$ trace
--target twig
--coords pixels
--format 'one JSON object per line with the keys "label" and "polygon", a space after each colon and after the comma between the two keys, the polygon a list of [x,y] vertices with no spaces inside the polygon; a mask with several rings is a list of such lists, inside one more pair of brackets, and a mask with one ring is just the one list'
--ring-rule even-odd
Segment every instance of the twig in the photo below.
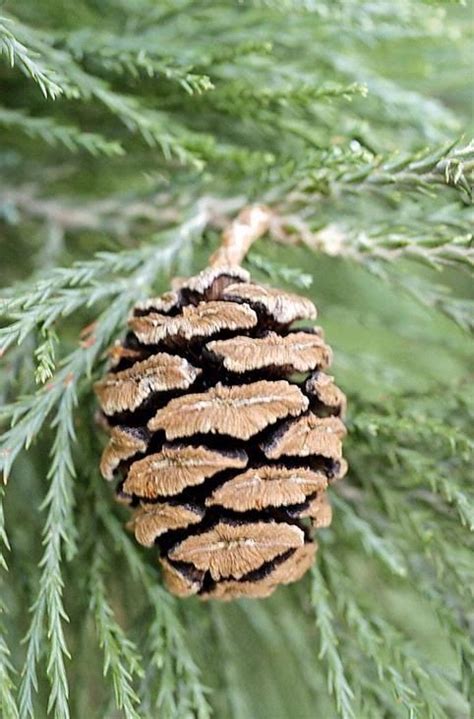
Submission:
{"label": "twig", "polygon": [[242,210],[237,217],[225,231],[222,236],[222,243],[215,253],[210,257],[210,265],[215,267],[222,266],[237,266],[241,264],[252,244],[269,230],[272,212],[268,207],[261,205],[253,205]]}

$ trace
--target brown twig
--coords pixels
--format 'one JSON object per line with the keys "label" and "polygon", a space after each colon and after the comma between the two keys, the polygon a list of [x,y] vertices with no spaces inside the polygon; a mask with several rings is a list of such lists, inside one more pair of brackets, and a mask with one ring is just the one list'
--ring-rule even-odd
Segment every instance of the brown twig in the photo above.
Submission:
{"label": "brown twig", "polygon": [[213,267],[224,266],[237,266],[241,264],[252,244],[267,232],[270,226],[273,212],[269,208],[263,205],[252,205],[243,209],[236,218],[223,233],[221,244],[215,253],[211,256],[209,264]]}

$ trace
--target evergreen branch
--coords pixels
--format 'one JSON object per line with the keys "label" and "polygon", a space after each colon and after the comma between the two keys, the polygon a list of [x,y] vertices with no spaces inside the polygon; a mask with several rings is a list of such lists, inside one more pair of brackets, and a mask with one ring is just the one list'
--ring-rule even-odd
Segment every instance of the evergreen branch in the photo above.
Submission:
{"label": "evergreen branch", "polygon": [[144,74],[149,78],[162,77],[178,84],[190,95],[200,95],[213,90],[214,86],[209,76],[193,72],[193,66],[180,66],[165,59],[157,59],[142,50],[136,53],[131,52],[127,54],[122,51],[118,52],[107,50],[95,58],[105,70],[128,74],[137,78]]}
{"label": "evergreen branch", "polygon": [[314,251],[319,251],[334,257],[343,257],[362,265],[370,272],[385,282],[394,285],[413,297],[421,304],[444,314],[469,333],[474,330],[473,314],[474,302],[450,296],[448,289],[407,273],[398,263],[401,259],[414,260],[437,270],[447,267],[456,267],[470,270],[474,265],[473,237],[471,232],[459,236],[445,227],[438,233],[424,229],[425,236],[405,230],[401,233],[385,229],[373,230],[370,235],[360,230],[348,231],[335,223],[313,233],[307,222],[294,215],[275,214],[270,229],[276,240],[286,243],[302,242]]}
{"label": "evergreen branch", "polygon": [[64,87],[60,83],[61,79],[54,70],[47,68],[38,53],[30,49],[16,38],[13,33],[15,26],[11,20],[4,17],[0,17],[0,55],[4,55],[11,68],[17,65],[24,74],[38,84],[43,94],[46,98],[55,99],[64,92]]}
{"label": "evergreen branch", "polygon": [[[431,490],[431,497],[429,493],[422,496],[429,502],[438,497],[454,508],[461,525],[474,532],[474,496],[468,487],[461,486],[456,478],[452,475],[453,463],[444,470],[442,466],[438,467],[433,460],[420,458],[417,451],[407,449],[401,446],[393,451],[400,462],[410,473],[408,478],[400,482],[400,486],[409,489],[422,489]],[[470,463],[466,459],[466,464]]]}
{"label": "evergreen branch", "polygon": [[194,59],[194,65],[200,68],[215,70],[217,66],[230,65],[241,60],[248,59],[248,56],[264,58],[272,54],[273,48],[272,43],[267,40],[253,39],[237,41],[232,44],[223,44],[220,46],[208,46],[200,48]]}
{"label": "evergreen branch", "polygon": [[[240,206],[242,201],[220,201],[212,197],[203,197],[188,212],[181,224],[176,225],[177,215],[175,211],[167,211],[160,208],[160,196],[153,195],[148,202],[120,195],[107,201],[87,203],[80,207],[74,207],[67,202],[58,202],[54,200],[36,200],[35,193],[26,188],[19,193],[7,193],[1,200],[49,223],[58,224],[61,228],[71,231],[77,229],[111,231],[106,225],[109,217],[119,214],[120,218],[111,222],[122,227],[124,232],[135,228],[126,224],[138,218],[151,220],[154,224],[166,223],[170,229],[156,233],[153,240],[134,249],[117,252],[97,252],[91,260],[78,260],[69,267],[55,267],[35,282],[16,285],[15,291],[7,293],[0,300],[0,316],[5,318],[30,310],[36,305],[59,299],[61,304],[61,294],[75,288],[84,288],[88,293],[99,290],[98,285],[115,276],[130,273],[161,255],[165,266],[179,250],[180,244],[185,248],[193,238],[197,237],[224,212]],[[41,315],[34,323],[45,322],[48,316]],[[166,243],[161,248],[160,241]]]}
{"label": "evergreen branch", "polygon": [[60,369],[51,382],[44,386],[34,395],[28,396],[2,410],[3,416],[12,416],[12,427],[4,433],[0,441],[0,467],[6,480],[13,463],[23,448],[27,449],[42,428],[50,413],[57,403],[61,403],[66,388],[76,385],[91,369],[94,362],[108,344],[127,311],[141,290],[140,285],[133,287],[133,280],[142,279],[144,272],[133,275],[126,292],[120,295],[101,316],[95,327],[93,335],[77,349],[65,358]]}
{"label": "evergreen branch", "polygon": [[[72,514],[73,499],[72,484],[75,475],[71,448],[74,438],[72,415],[76,399],[74,383],[69,382],[63,389],[56,416],[52,425],[57,430],[51,453],[52,461],[48,475],[50,486],[42,506],[48,512],[43,531],[44,552],[39,566],[41,570],[38,596],[32,608],[33,615],[27,636],[27,656],[20,687],[20,718],[34,717],[33,694],[37,689],[36,667],[43,653],[48,650],[46,673],[51,684],[47,711],[52,711],[57,719],[67,719],[69,715],[69,693],[64,660],[70,657],[66,644],[63,625],[68,619],[63,603],[62,557],[71,558],[75,551],[75,530]],[[44,624],[48,627],[45,633]]]}
{"label": "evergreen branch", "polygon": [[43,642],[45,639],[45,633],[44,628],[46,612],[45,601],[38,602],[37,600],[31,609],[32,613],[32,617],[25,640],[27,647],[25,660],[23,668],[19,693],[19,714],[21,719],[33,719],[34,715],[33,696],[38,690],[38,686],[37,666],[43,654]]}
{"label": "evergreen branch", "polygon": [[346,85],[335,83],[328,83],[318,86],[303,82],[285,87],[265,88],[256,88],[252,85],[239,80],[225,85],[217,89],[209,99],[216,107],[234,114],[237,106],[242,116],[248,116],[257,115],[260,110],[277,110],[281,108],[286,108],[292,112],[296,110],[309,108],[313,103],[338,98],[349,100],[358,95],[365,96],[367,91],[364,85],[356,83]]}
{"label": "evergreen branch", "polygon": [[312,286],[313,278],[310,274],[302,272],[298,269],[292,268],[269,260],[253,251],[246,257],[246,262],[252,267],[266,275],[272,282],[276,283],[283,282],[302,289],[307,289]]}
{"label": "evergreen branch", "polygon": [[366,266],[371,273],[402,291],[413,298],[422,305],[446,316],[465,331],[470,333],[474,332],[474,301],[470,299],[464,299],[453,297],[450,293],[450,289],[443,285],[435,284],[419,277],[410,275],[405,272],[396,264],[384,266],[376,262],[369,262]]}
{"label": "evergreen branch", "polygon": [[102,154],[108,157],[124,155],[123,147],[117,142],[108,140],[97,133],[83,132],[78,128],[71,125],[60,125],[51,117],[38,118],[30,116],[22,110],[13,110],[0,107],[0,124],[8,128],[17,128],[32,138],[40,138],[48,144],[53,145],[61,144],[71,151],[85,150],[92,155]]}
{"label": "evergreen branch", "polygon": [[[387,481],[387,475],[381,480],[379,474],[363,472],[362,479],[367,491],[370,487],[383,502],[384,511],[392,521],[392,534],[408,558],[425,557],[439,575],[449,572],[451,589],[465,599],[470,597],[469,587],[472,582],[466,581],[464,574],[463,547],[469,545],[467,540],[462,541],[459,535],[453,534],[460,524],[457,518],[453,521],[455,515],[446,513],[430,499],[426,489],[416,492],[404,490],[403,483],[400,488],[391,486]],[[417,482],[420,488],[427,487],[427,475],[431,469],[428,462],[424,462],[419,454],[414,452],[408,455],[411,459],[396,470],[413,473],[417,478]],[[441,542],[439,532],[433,532],[433,522],[445,524],[445,536]],[[447,554],[445,545],[449,537],[457,537],[459,543],[453,542]],[[410,578],[415,582],[421,568],[418,561]],[[407,453],[402,451],[401,458],[407,460]],[[420,509],[424,503],[429,509]],[[377,521],[373,512],[371,521]],[[427,571],[428,576],[432,579],[431,572]],[[466,498],[466,504],[473,506],[473,502],[468,503]]]}
{"label": "evergreen branch", "polygon": [[173,156],[181,163],[189,163],[197,169],[202,169],[202,161],[199,155],[211,153],[212,143],[210,137],[191,132],[175,121],[171,124],[166,114],[146,107],[136,97],[117,92],[104,80],[84,70],[77,64],[69,53],[54,47],[54,40],[45,33],[40,33],[25,25],[16,22],[17,30],[27,36],[34,47],[43,54],[51,66],[66,75],[73,95],[87,101],[94,98],[107,108],[110,113],[118,118],[131,133],[139,133],[148,145],[160,147],[166,159],[170,160]]}
{"label": "evergreen branch", "polygon": [[160,683],[154,706],[163,712],[165,719],[179,719],[189,713],[199,719],[210,719],[211,711],[206,696],[207,690],[202,684],[199,670],[190,653],[186,637],[186,633],[178,617],[176,603],[157,582],[156,574],[145,564],[137,547],[124,532],[120,523],[108,508],[99,504],[98,511],[102,522],[119,552],[126,560],[132,576],[141,583],[149,602],[155,613],[152,625],[154,630],[151,636],[152,657],[156,669],[160,674]]}
{"label": "evergreen branch", "polygon": [[[215,73],[217,68],[242,59],[250,55],[267,56],[272,50],[271,42],[258,40],[234,41],[217,46],[206,45],[196,48],[187,46],[187,54],[191,59],[189,64],[183,64],[168,51],[169,40],[163,32],[162,17],[154,23],[151,18],[152,12],[148,12],[146,26],[141,32],[118,35],[109,31],[100,33],[86,29],[65,34],[63,40],[63,44],[76,60],[96,63],[107,69],[107,62],[112,62],[108,69],[123,72],[129,72],[132,77],[144,71],[150,77],[161,75],[183,84],[184,90],[199,94],[213,88],[209,75],[202,75],[198,70],[207,69]],[[159,44],[156,37],[161,34]],[[191,78],[186,77],[191,72]]]}
{"label": "evergreen branch", "polygon": [[413,297],[419,302],[429,308],[440,312],[456,323],[460,327],[467,332],[474,333],[474,301],[469,299],[462,299],[450,296],[449,289],[441,285],[435,286],[417,277],[410,277],[402,274],[391,267],[391,272],[387,274],[387,280],[400,288]]}
{"label": "evergreen branch", "polygon": [[291,233],[296,232],[304,243],[314,251],[321,251],[331,255],[345,257],[363,265],[370,270],[378,263],[394,263],[404,259],[416,261],[434,269],[441,269],[445,267],[464,267],[468,269],[474,268],[474,255],[473,234],[468,231],[464,234],[454,234],[452,228],[444,226],[426,227],[373,227],[368,230],[345,228],[335,223],[313,233],[307,224],[297,218],[290,218],[280,220],[283,227],[275,228],[282,238],[291,239]]}
{"label": "evergreen branch", "polygon": [[315,612],[317,625],[320,636],[320,652],[319,656],[326,664],[328,686],[330,694],[334,695],[338,712],[342,719],[355,719],[353,704],[354,694],[345,675],[344,663],[337,648],[338,644],[337,632],[334,626],[334,617],[329,600],[330,594],[319,568],[315,564],[311,571],[311,602]]}
{"label": "evergreen branch", "polygon": [[431,704],[430,697],[423,694],[421,682],[429,678],[426,671],[413,656],[413,649],[397,630],[379,617],[374,611],[373,607],[360,607],[354,596],[354,584],[347,579],[343,568],[334,557],[324,556],[324,563],[332,593],[353,637],[360,647],[361,653],[369,658],[376,667],[378,681],[388,688],[396,702],[401,704],[408,711],[408,715],[414,719],[422,716],[422,710]]}
{"label": "evergreen branch", "polygon": [[[153,276],[157,265],[170,260],[182,245],[182,240],[190,241],[196,232],[200,231],[207,221],[207,213],[202,211],[181,228],[177,242],[169,246],[168,253],[157,253],[145,268],[140,268],[131,278],[128,294],[122,295],[103,313],[97,325],[94,340],[71,353],[49,387],[40,390],[38,395],[22,400],[14,410],[14,420],[18,415],[22,418],[2,437],[2,468],[6,477],[14,460],[23,447],[28,445],[39,432],[53,407],[59,403],[53,426],[57,427],[49,476],[51,483],[43,506],[48,512],[43,534],[45,549],[40,565],[41,571],[39,594],[32,610],[33,614],[27,637],[27,655],[20,687],[20,718],[25,719],[34,717],[33,695],[37,689],[37,666],[46,646],[50,647],[46,670],[51,686],[48,708],[57,718],[66,719],[69,715],[68,688],[63,659],[68,656],[62,625],[67,618],[62,602],[62,582],[61,563],[63,550],[70,559],[74,551],[74,528],[71,515],[72,505],[71,481],[74,475],[71,452],[74,436],[72,420],[76,389],[80,379],[91,367],[93,362],[110,339],[127,308]],[[101,631],[105,632],[108,626],[101,624]],[[45,622],[48,628],[46,635],[44,629]],[[120,695],[120,701],[126,700]]]}
{"label": "evergreen branch", "polygon": [[448,128],[452,133],[459,132],[459,124],[454,114],[438,100],[433,98],[428,98],[422,93],[407,89],[400,84],[381,75],[371,69],[360,60],[356,65],[345,56],[331,51],[321,56],[321,60],[343,76],[356,82],[363,82],[367,85],[369,97],[377,100],[376,110],[379,118],[381,114],[386,117],[388,122],[396,122],[402,112],[403,121],[410,117],[413,123],[419,126],[422,132],[428,137],[429,141],[439,140],[444,136],[439,132],[439,128]]}
{"label": "evergreen branch", "polygon": [[345,501],[341,497],[337,495],[333,497],[333,503],[337,510],[340,514],[349,534],[353,537],[358,537],[363,545],[366,554],[374,557],[390,570],[390,572],[400,577],[405,577],[407,573],[405,563],[396,545],[392,543],[385,537],[378,536],[370,523],[354,512],[353,508]]}
{"label": "evergreen branch", "polygon": [[[60,298],[62,293],[69,289],[83,288],[89,292],[106,276],[133,271],[149,258],[158,250],[152,245],[148,245],[137,250],[125,251],[114,253],[97,253],[92,260],[78,261],[67,267],[54,268],[47,275],[36,282],[25,287],[19,285],[15,293],[10,297],[2,298],[0,307],[3,317],[10,317],[15,313],[26,312],[38,304],[42,305]],[[35,324],[46,321],[48,316],[42,314],[35,320]]]}
{"label": "evergreen branch", "polygon": [[[415,512],[413,518],[406,520],[402,526],[407,530],[407,537],[414,543],[416,537],[423,548],[423,560],[426,560],[426,572],[428,576],[434,569],[438,580],[449,582],[452,588],[451,597],[458,606],[462,608],[464,616],[468,616],[468,608],[474,597],[472,586],[473,573],[469,558],[465,556],[465,548],[446,551],[446,545],[437,537],[433,535],[434,524],[428,510],[423,512]],[[474,543],[468,541],[465,546],[472,551]]]}
{"label": "evergreen branch", "polygon": [[191,132],[176,122],[171,122],[165,113],[161,113],[147,108],[140,104],[134,97],[113,92],[105,82],[82,73],[81,77],[84,88],[100,102],[127,127],[128,131],[140,133],[147,145],[153,146],[159,146],[166,160],[171,160],[174,156],[181,164],[189,164],[197,170],[202,170],[204,165],[200,155],[209,156],[212,152],[213,142],[210,136],[199,135]]}
{"label": "evergreen branch", "polygon": [[[419,575],[424,575],[427,582],[436,586],[439,579],[444,579],[449,581],[452,599],[462,607],[460,615],[465,617],[469,616],[469,607],[472,602],[472,566],[468,565],[464,572],[461,553],[455,547],[451,547],[448,554],[446,548],[433,531],[433,525],[431,513],[416,511],[407,514],[405,504],[396,493],[391,492],[384,487],[377,486],[377,490],[384,501],[391,515],[399,524],[400,530],[403,534],[400,543],[405,544],[407,553],[411,558],[412,568],[412,580],[415,584]],[[453,614],[453,620],[455,613],[451,605],[450,610]]]}
{"label": "evergreen branch", "polygon": [[[19,715],[14,692],[15,686],[11,676],[14,672],[10,657],[10,652],[5,641],[4,637],[0,634],[0,711],[3,719],[18,719]],[[1,605],[0,611],[3,611]]]}
{"label": "evergreen branch", "polygon": [[76,309],[86,306],[90,306],[106,298],[119,295],[121,291],[127,291],[127,282],[119,281],[115,286],[97,286],[78,288],[67,288],[58,292],[50,298],[36,305],[30,306],[26,309],[9,315],[15,321],[0,330],[0,352],[4,353],[14,342],[21,344],[27,335],[40,326],[46,331],[52,332],[52,325],[60,318],[64,318],[72,314]]}
{"label": "evergreen branch", "polygon": [[[470,299],[463,299],[451,296],[451,289],[443,285],[435,285],[418,277],[411,277],[402,273],[396,268],[391,268],[391,273],[387,273],[386,281],[401,289],[407,294],[411,296],[424,306],[441,313],[458,325],[463,330],[470,333],[474,333],[474,301]],[[377,270],[375,274],[382,275]]]}
{"label": "evergreen branch", "polygon": [[449,642],[460,657],[463,689],[469,704],[472,698],[472,669],[474,665],[474,650],[469,637],[471,628],[466,618],[460,620],[456,618],[449,596],[431,581],[427,580],[426,576],[420,575],[418,585],[418,591],[433,609],[441,625],[444,629]]}
{"label": "evergreen branch", "polygon": [[4,487],[0,486],[0,571],[7,571],[8,569],[6,559],[4,555],[4,550],[10,551],[10,545],[6,529],[5,522],[4,508],[3,506],[4,496],[5,492]]}
{"label": "evergreen branch", "polygon": [[[153,271],[161,261],[163,268],[167,268],[179,252],[185,257],[185,249],[206,227],[212,215],[212,205],[204,199],[195,207],[187,220],[164,235],[164,239],[172,238],[163,248],[150,244],[132,251],[119,253],[97,253],[93,260],[75,263],[71,268],[55,268],[46,278],[39,280],[36,284],[15,296],[1,300],[0,314],[7,318],[13,318],[13,322],[0,329],[0,352],[4,353],[14,342],[21,343],[38,325],[48,330],[58,318],[68,316],[79,307],[92,305],[107,297],[126,295],[133,290],[140,292],[153,280]],[[136,270],[127,280],[121,279],[112,283],[98,283],[100,279],[115,273]],[[68,373],[62,372],[62,378]]]}
{"label": "evergreen branch", "polygon": [[23,448],[27,448],[38,434],[50,413],[57,403],[61,403],[65,388],[76,385],[91,368],[93,363],[107,345],[135,296],[139,294],[140,289],[129,286],[128,293],[117,298],[99,319],[93,336],[81,347],[73,351],[63,362],[63,366],[56,374],[53,381],[39,390],[36,395],[28,396],[8,407],[3,408],[3,415],[12,417],[12,427],[3,434],[0,443],[0,467],[6,480],[13,463]]}
{"label": "evergreen branch", "polygon": [[144,75],[149,78],[162,77],[177,83],[190,95],[203,93],[213,89],[213,85],[208,75],[196,73],[193,65],[182,65],[174,59],[163,55],[157,48],[155,39],[149,46],[144,35],[134,37],[130,35],[119,37],[110,33],[99,35],[95,32],[85,30],[65,36],[65,44],[75,58],[80,61],[87,59],[105,71],[120,74],[126,74],[137,79]]}
{"label": "evergreen branch", "polygon": [[[401,693],[400,699],[405,702],[419,704],[417,713],[412,706],[410,716],[425,716],[419,713],[425,707],[429,716],[447,719],[448,715],[442,708],[445,679],[436,667],[427,665],[425,657],[417,658],[415,648],[405,644],[399,633],[378,615],[375,607],[364,612],[353,603],[357,587],[346,579],[346,573],[339,568],[334,567],[331,588],[352,629],[356,629],[355,637],[360,644],[362,651],[373,658],[377,657],[379,678],[383,679],[387,670],[389,685],[400,680],[399,671],[409,677],[416,692]],[[471,595],[464,590],[473,582],[469,577],[470,568],[467,562],[465,575],[460,572],[461,561],[458,555],[453,556],[454,547],[447,548],[448,534],[442,534],[442,539],[438,539],[439,527],[434,532],[425,528],[425,517],[411,507],[409,512],[398,491],[390,488],[394,485],[384,477],[384,482],[376,480],[377,490],[389,512],[400,549],[404,552],[411,566],[407,575],[415,591],[419,592],[419,580],[424,577],[425,591],[438,587],[438,580],[434,578],[431,569],[420,564],[419,555],[424,554],[428,562],[435,567],[439,580],[443,579],[470,603]],[[445,619],[450,627],[456,621],[451,607],[446,604]],[[338,562],[325,553],[324,565],[328,570]],[[434,673],[438,675],[439,690],[434,688],[431,677]],[[451,691],[455,688],[448,679],[445,690]],[[374,504],[366,494],[364,504],[370,506]],[[459,610],[459,616],[466,616],[467,607]],[[461,629],[458,625],[453,636],[457,637]],[[394,653],[390,656],[383,656],[386,651],[392,651],[391,646]],[[351,538],[348,534],[347,543],[351,546]]]}
{"label": "evergreen branch", "polygon": [[[468,496],[463,490],[458,487],[456,482],[450,477],[442,476],[429,472],[427,476],[428,481],[433,492],[438,493],[451,505],[455,508],[461,523],[474,533],[474,498]],[[418,476],[419,482],[422,478]]]}
{"label": "evergreen branch", "polygon": [[146,665],[147,669],[142,684],[142,692],[145,698],[146,708],[150,714],[154,711],[159,711],[161,715],[167,719],[178,716],[177,709],[177,699],[175,695],[175,686],[176,680],[174,662],[168,651],[166,632],[163,613],[160,608],[164,599],[159,587],[157,587],[155,601],[153,602],[154,612],[147,633],[145,650]]}
{"label": "evergreen branch", "polygon": [[293,189],[288,198],[289,202],[305,202],[340,193],[354,193],[366,190],[373,192],[393,195],[394,189],[398,199],[401,192],[417,192],[430,196],[438,187],[447,186],[457,190],[462,200],[469,202],[472,196],[472,190],[468,178],[474,169],[474,146],[472,142],[460,149],[455,142],[441,146],[435,150],[419,152],[414,155],[389,159],[371,154],[358,148],[344,150],[340,149],[314,153],[294,173],[297,181],[292,183]]}
{"label": "evergreen branch", "polygon": [[[49,475],[51,483],[43,506],[49,510],[43,534],[45,549],[40,565],[42,570],[38,597],[32,609],[33,615],[27,637],[27,654],[20,691],[20,718],[34,717],[33,695],[37,688],[36,666],[44,650],[46,641],[49,646],[49,657],[46,670],[51,683],[49,706],[58,718],[64,719],[69,716],[68,691],[63,658],[68,655],[61,624],[68,619],[62,604],[62,586],[61,565],[63,550],[70,559],[75,550],[72,516],[72,481],[74,470],[72,462],[71,447],[74,437],[72,416],[77,385],[83,374],[90,370],[91,364],[108,342],[132,299],[128,294],[118,299],[102,314],[96,333],[97,341],[74,351],[65,362],[52,384],[37,395],[22,401],[20,410],[21,418],[2,438],[3,452],[2,464],[5,478],[12,463],[24,445],[28,446],[32,439],[40,430],[55,404],[59,403],[53,426],[57,427],[52,453],[52,462]],[[138,277],[144,280],[150,268],[141,271]],[[11,440],[14,444],[9,453],[5,447]],[[46,636],[43,628],[46,621],[48,628]],[[141,292],[139,286],[134,288],[135,293]]]}
{"label": "evergreen branch", "polygon": [[[176,210],[164,205],[165,200],[169,202],[171,198],[167,194],[149,193],[143,196],[119,193],[98,201],[82,201],[78,204],[77,199],[65,198],[56,199],[39,197],[36,188],[28,185],[0,193],[0,207],[5,206],[12,211],[13,219],[6,219],[14,224],[18,220],[32,219],[54,225],[67,232],[78,232],[82,230],[92,230],[114,235],[123,236],[137,231],[140,227],[140,223],[151,223],[157,228],[176,221],[178,217]],[[114,263],[113,256],[123,255],[126,259],[126,252],[118,253],[98,253],[96,257],[110,256],[111,262]],[[136,250],[131,250],[132,256]]]}
{"label": "evergreen branch", "polygon": [[[12,676],[14,672],[6,639],[6,633],[2,616],[7,611],[2,598],[0,596],[0,712],[4,719],[18,719],[19,715],[15,695],[15,686]],[[3,549],[9,550],[10,548],[5,526],[5,521],[3,505],[4,489],[0,487],[0,572],[7,572],[7,564],[3,553]],[[3,577],[0,577],[0,588],[2,588],[3,581]]]}
{"label": "evergreen branch", "polygon": [[[474,499],[469,485],[460,480],[463,465],[467,467],[472,463],[474,445],[470,437],[453,425],[449,415],[444,415],[444,423],[439,419],[430,415],[429,405],[424,411],[416,403],[417,411],[413,412],[410,407],[406,409],[402,406],[386,416],[362,412],[353,422],[353,430],[366,439],[368,445],[361,453],[361,457],[370,456],[379,441],[390,443],[391,458],[397,473],[397,488],[414,501],[428,504],[432,512],[437,511],[439,520],[446,515],[447,507],[451,506],[456,511],[448,513],[449,518],[474,531]],[[386,489],[384,496],[392,511],[403,515],[403,509],[396,510],[396,495],[389,501]],[[450,411],[459,413],[461,408],[453,406]],[[428,451],[434,446],[438,448],[436,453]],[[372,481],[377,483],[377,473]]]}
{"label": "evergreen branch", "polygon": [[[431,603],[451,645],[459,655],[463,653],[474,661],[474,651],[469,639],[470,635],[469,630],[472,620],[470,613],[470,608],[472,604],[472,592],[461,591],[457,595],[450,592],[449,584],[445,586],[444,582],[450,582],[453,576],[453,572],[443,572],[441,576],[443,582],[438,582],[434,579],[432,568],[435,563],[433,557],[430,558],[428,550],[425,554],[425,562],[420,561],[420,557],[415,555],[412,560],[415,580],[420,582],[418,592]],[[470,573],[466,578],[472,582],[472,566]]]}
{"label": "evergreen branch", "polygon": [[35,379],[38,384],[43,384],[53,376],[56,367],[55,348],[59,340],[54,330],[47,328],[43,328],[41,332],[43,340],[37,347],[34,352],[37,363],[35,374]]}
{"label": "evergreen branch", "polygon": [[28,448],[36,435],[41,429],[50,412],[59,400],[64,386],[65,375],[60,372],[58,384],[54,385],[51,392],[43,391],[35,397],[31,397],[11,404],[2,408],[2,415],[6,418],[12,418],[12,427],[3,434],[0,443],[0,467],[3,473],[3,479],[6,484],[12,464],[23,448]]}
{"label": "evergreen branch", "polygon": [[106,591],[103,579],[104,565],[101,549],[96,547],[90,573],[90,611],[94,617],[100,646],[104,653],[104,676],[111,675],[114,689],[115,700],[117,708],[123,711],[126,719],[141,719],[136,707],[140,699],[133,688],[133,680],[143,675],[143,670],[140,663],[140,657],[135,646],[126,636],[116,621],[112,610],[107,600]]}
{"label": "evergreen branch", "polygon": [[[343,22],[352,31],[366,31],[370,25],[374,32],[394,32],[397,38],[397,32],[415,30],[426,33],[426,14],[423,9],[416,5],[411,5],[399,0],[390,3],[384,2],[374,2],[361,7],[358,2],[350,0],[323,0],[316,2],[309,0],[252,0],[252,5],[269,7],[285,14],[289,11],[300,14],[305,21],[305,15],[316,14],[321,22],[326,23],[331,26],[333,22],[337,30]],[[434,16],[439,22],[433,22],[435,28],[430,27],[431,32],[437,27],[440,34],[445,27],[441,21],[445,19],[443,14]]]}
{"label": "evergreen branch", "polygon": [[365,438],[374,441],[381,437],[388,441],[396,437],[400,450],[407,446],[408,441],[411,445],[416,441],[423,441],[429,444],[442,442],[445,449],[452,453],[456,452],[465,453],[467,457],[474,451],[474,441],[458,427],[443,421],[430,413],[430,407],[424,408],[415,404],[415,408],[411,407],[414,403],[414,397],[401,398],[395,406],[388,408],[389,412],[383,415],[381,408],[361,410],[351,420],[351,429]]}
{"label": "evergreen branch", "polygon": [[[265,605],[261,603],[253,603],[239,602],[238,607],[244,614],[253,630],[266,640],[269,652],[275,653],[283,649],[276,644],[279,639],[286,654],[289,649],[298,665],[298,669],[308,687],[310,687],[315,697],[321,694],[323,689],[324,679],[319,673],[314,671],[314,655],[311,637],[309,642],[306,626],[294,623],[295,606],[291,603],[281,606],[276,617],[272,613],[265,610]],[[303,597],[306,599],[306,592]]]}
{"label": "evergreen branch", "polygon": [[369,169],[346,177],[345,182],[360,182],[372,187],[388,185],[394,185],[398,188],[418,190],[422,192],[429,191],[432,186],[445,185],[458,189],[462,196],[467,196],[468,201],[472,196],[472,188],[467,178],[474,168],[474,145],[472,141],[468,146],[460,148],[450,144],[433,152],[423,153],[413,159],[407,158],[384,163],[378,166],[374,172]]}
{"label": "evergreen branch", "polygon": [[158,630],[161,625],[161,655],[156,653],[157,644],[153,656],[156,668],[160,672],[159,687],[155,703],[156,708],[163,716],[172,719],[178,719],[189,712],[198,719],[210,719],[211,711],[207,698],[207,688],[201,683],[200,671],[189,651],[185,630],[176,616],[176,607],[171,604],[161,588],[156,587],[156,577],[149,577],[146,581],[148,599],[151,606],[160,606],[159,617],[156,609],[154,630]]}
{"label": "evergreen branch", "polygon": [[245,697],[239,690],[240,683],[231,638],[225,621],[221,615],[219,607],[213,605],[211,608],[211,618],[214,628],[214,638],[217,646],[220,650],[219,653],[222,658],[222,671],[225,684],[225,695],[228,708],[227,716],[233,719],[247,719],[249,716],[249,708],[246,702]]}

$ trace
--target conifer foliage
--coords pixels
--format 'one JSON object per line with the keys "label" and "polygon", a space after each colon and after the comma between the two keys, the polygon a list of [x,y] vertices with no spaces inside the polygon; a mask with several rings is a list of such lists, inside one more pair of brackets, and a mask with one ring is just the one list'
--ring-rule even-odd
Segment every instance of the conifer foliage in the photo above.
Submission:
{"label": "conifer foliage", "polygon": [[[5,481],[0,490],[0,715],[8,719],[88,717],[282,719],[310,717],[444,719],[469,717],[474,660],[472,638],[473,541],[471,339],[474,318],[471,184],[474,150],[469,138],[470,15],[466,5],[416,0],[246,0],[242,2],[123,0],[17,0],[0,6],[0,281],[3,287],[0,309],[0,465]],[[254,280],[306,296],[315,303],[336,358],[331,371],[349,399],[345,452],[351,471],[328,491],[335,516],[330,527],[318,531],[319,556],[304,579],[262,601],[244,599],[225,604],[173,598],[164,588],[157,561],[122,528],[128,512],[113,503],[97,467],[104,443],[96,428],[93,383],[105,374],[106,350],[123,329],[132,306],[166,289],[173,275],[190,276],[204,269],[222,231],[243,208],[262,202],[272,213],[267,231],[245,260]]]}

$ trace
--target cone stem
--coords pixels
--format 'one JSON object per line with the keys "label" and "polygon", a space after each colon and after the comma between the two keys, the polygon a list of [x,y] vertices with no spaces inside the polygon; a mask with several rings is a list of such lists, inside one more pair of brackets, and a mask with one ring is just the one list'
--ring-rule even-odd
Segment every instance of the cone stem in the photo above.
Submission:
{"label": "cone stem", "polygon": [[263,235],[266,233],[269,228],[272,214],[271,210],[267,207],[263,205],[254,205],[244,208],[237,217],[222,234],[222,238],[221,245],[211,257],[209,263],[211,267],[226,266],[239,266],[244,259],[252,244]]}

